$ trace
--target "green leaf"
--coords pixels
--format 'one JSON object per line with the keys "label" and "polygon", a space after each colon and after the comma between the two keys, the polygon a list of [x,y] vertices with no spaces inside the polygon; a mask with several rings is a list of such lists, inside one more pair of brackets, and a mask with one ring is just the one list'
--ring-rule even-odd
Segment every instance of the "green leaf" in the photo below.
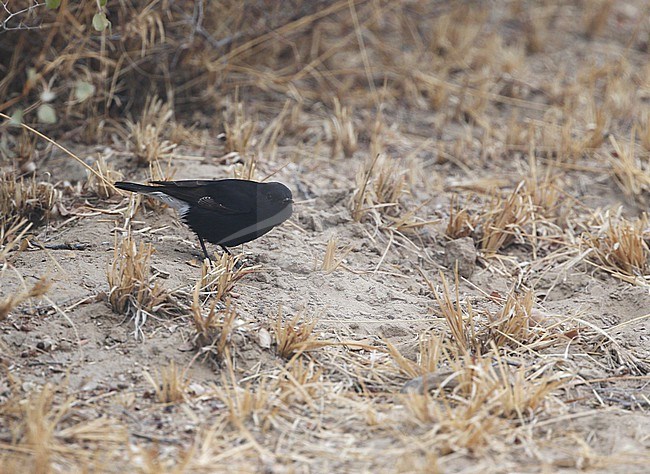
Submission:
{"label": "green leaf", "polygon": [[61,0],[46,0],[46,2],[45,2],[48,9],[56,9],[60,6],[61,2]]}
{"label": "green leaf", "polygon": [[105,30],[110,25],[110,21],[106,17],[105,13],[99,12],[94,15],[93,18],[92,23],[95,30],[101,32]]}
{"label": "green leaf", "polygon": [[46,124],[55,124],[57,121],[56,113],[54,109],[51,105],[47,104],[42,104],[37,111],[37,117],[40,122]]}
{"label": "green leaf", "polygon": [[47,88],[41,92],[40,97],[41,100],[46,103],[51,102],[56,98],[56,95],[51,89]]}
{"label": "green leaf", "polygon": [[93,84],[83,81],[78,81],[75,86],[74,93],[75,99],[80,102],[83,102],[89,98],[93,95],[95,91],[95,87]]}
{"label": "green leaf", "polygon": [[11,114],[11,118],[9,122],[9,126],[19,127],[22,122],[23,116],[23,110],[21,109],[16,109],[12,115]]}
{"label": "green leaf", "polygon": [[107,0],[100,0],[99,3],[100,6],[102,7],[106,6],[107,2]]}

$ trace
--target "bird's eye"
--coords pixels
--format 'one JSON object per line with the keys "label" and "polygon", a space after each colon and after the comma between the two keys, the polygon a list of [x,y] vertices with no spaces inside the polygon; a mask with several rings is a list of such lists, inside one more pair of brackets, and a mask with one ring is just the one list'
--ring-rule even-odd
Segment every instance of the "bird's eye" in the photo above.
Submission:
{"label": "bird's eye", "polygon": [[273,195],[270,193],[269,192],[266,196],[268,200],[272,200],[273,199]]}

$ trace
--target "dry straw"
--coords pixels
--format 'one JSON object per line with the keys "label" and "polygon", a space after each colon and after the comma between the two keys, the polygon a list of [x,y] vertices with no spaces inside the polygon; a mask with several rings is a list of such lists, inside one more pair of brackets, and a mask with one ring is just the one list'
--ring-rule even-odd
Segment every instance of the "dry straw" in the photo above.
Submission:
{"label": "dry straw", "polygon": [[147,166],[158,161],[169,161],[173,156],[173,152],[177,145],[162,137],[168,132],[173,114],[171,106],[155,96],[148,97],[144,106],[140,120],[135,123],[131,122],[127,122],[135,155],[140,165]]}
{"label": "dry straw", "polygon": [[[221,171],[250,179],[290,163],[288,173],[309,204],[319,201],[321,189],[355,189],[349,208],[356,223],[340,223],[339,236],[358,231],[365,242],[360,252],[379,247],[380,263],[361,278],[378,278],[396,297],[384,308],[364,297],[374,310],[363,316],[330,308],[333,324],[316,325],[302,312],[272,315],[269,325],[277,346],[256,344],[246,333],[248,324],[261,324],[251,306],[278,302],[272,296],[243,285],[236,294],[237,270],[226,261],[202,270],[180,322],[191,319],[190,336],[201,349],[218,355],[224,375],[214,387],[181,406],[183,416],[137,396],[147,383],[122,391],[129,440],[119,422],[96,416],[114,411],[114,391],[26,391],[33,381],[16,379],[30,367],[55,372],[60,366],[31,358],[8,358],[21,369],[8,372],[0,412],[0,463],[7,471],[60,472],[139,469],[145,472],[213,472],[217,465],[242,473],[254,466],[279,471],[370,471],[448,472],[464,468],[525,470],[529,467],[620,470],[648,464],[643,452],[607,454],[608,434],[590,436],[592,414],[610,422],[611,410],[648,409],[642,396],[647,368],[639,349],[616,341],[623,328],[641,337],[641,318],[604,332],[588,313],[580,322],[567,307],[562,324],[544,326],[536,300],[553,300],[589,280],[585,261],[624,281],[647,285],[647,222],[632,215],[647,202],[648,115],[643,109],[649,71],[638,53],[645,49],[643,14],[609,1],[566,6],[561,2],[509,2],[507,7],[488,10],[476,2],[408,2],[335,0],[331,2],[266,2],[262,12],[257,2],[109,2],[112,29],[100,33],[90,30],[98,2],[64,2],[56,12],[37,5],[22,19],[46,33],[4,31],[0,110],[12,115],[20,107],[25,124],[34,121],[42,104],[56,111],[56,123],[38,125],[52,135],[91,144],[129,141],[146,178],[166,179],[183,160],[231,166]],[[151,268],[152,248],[127,240],[117,243],[109,277],[109,300],[117,310],[134,318],[141,334],[144,318],[174,308]],[[481,273],[473,280],[427,281],[435,318],[423,309],[427,292],[411,284],[413,267],[437,268],[443,227],[424,228],[416,213],[435,215],[451,207],[446,237],[479,239]],[[157,401],[188,400],[182,369],[152,368],[153,391]],[[0,259],[14,259],[9,249],[26,246],[22,238],[36,227],[19,214],[0,230]],[[107,169],[92,168],[56,141],[27,125],[22,125],[92,173],[101,196],[112,192]],[[540,59],[576,38],[588,39],[561,51],[572,67],[537,74]],[[617,185],[627,199],[625,220],[588,207],[610,205]],[[36,157],[34,142],[17,142],[11,129],[1,137],[24,156]],[[342,250],[329,243],[321,269],[341,269]],[[406,334],[382,344],[376,334],[395,325]],[[196,133],[184,135],[174,120],[189,120]],[[182,139],[183,147],[196,147],[190,158],[172,147]],[[363,334],[364,341],[342,341],[347,330]],[[399,394],[402,385],[417,381],[416,393]],[[223,111],[216,129],[201,129]],[[564,333],[557,329],[572,321],[581,325]],[[443,189],[459,192],[457,206]],[[341,279],[345,273],[304,277]],[[49,170],[45,161],[33,163],[40,172]],[[360,170],[356,182],[347,170]],[[3,2],[9,12],[18,3]],[[536,161],[548,168],[537,173]]]}
{"label": "dry straw", "polygon": [[150,316],[170,314],[178,310],[171,301],[170,292],[161,286],[156,276],[151,274],[151,257],[154,251],[153,246],[142,242],[137,244],[130,234],[118,241],[116,236],[113,262],[107,272],[107,277],[109,288],[108,297],[111,307],[116,313],[124,315],[133,320],[135,328],[134,336],[144,338],[143,326]]}
{"label": "dry straw", "polygon": [[273,328],[277,347],[277,352],[280,357],[289,358],[300,353],[321,347],[322,343],[315,338],[313,332],[317,321],[316,320],[305,317],[304,313],[298,312],[292,318],[284,320],[282,309],[280,306]]}
{"label": "dry straw", "polygon": [[164,367],[158,371],[155,378],[147,371],[144,372],[144,377],[152,386],[154,390],[156,399],[160,403],[175,403],[185,401],[187,390],[189,383],[187,379],[186,371],[179,368],[172,359],[168,366]]}

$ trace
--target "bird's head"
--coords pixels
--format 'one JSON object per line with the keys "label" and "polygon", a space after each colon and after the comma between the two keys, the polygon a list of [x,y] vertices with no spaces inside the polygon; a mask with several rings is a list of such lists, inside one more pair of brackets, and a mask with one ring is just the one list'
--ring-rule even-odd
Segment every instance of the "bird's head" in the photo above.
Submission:
{"label": "bird's head", "polygon": [[258,190],[258,212],[261,210],[270,217],[273,213],[278,215],[282,222],[291,216],[293,200],[291,190],[283,184],[276,182],[270,182],[268,183],[260,183]]}

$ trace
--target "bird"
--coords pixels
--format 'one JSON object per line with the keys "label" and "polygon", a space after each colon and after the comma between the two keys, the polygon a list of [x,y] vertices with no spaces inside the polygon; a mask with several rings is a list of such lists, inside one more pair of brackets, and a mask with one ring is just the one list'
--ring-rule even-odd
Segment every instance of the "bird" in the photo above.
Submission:
{"label": "bird", "polygon": [[122,181],[114,183],[117,188],[154,197],[167,204],[178,211],[181,219],[197,236],[205,257],[210,260],[204,241],[220,246],[226,253],[231,254],[228,248],[254,240],[268,232],[291,216],[293,200],[291,190],[280,182],[261,182],[239,179],[215,179],[205,180],[152,181],[148,185]]}

